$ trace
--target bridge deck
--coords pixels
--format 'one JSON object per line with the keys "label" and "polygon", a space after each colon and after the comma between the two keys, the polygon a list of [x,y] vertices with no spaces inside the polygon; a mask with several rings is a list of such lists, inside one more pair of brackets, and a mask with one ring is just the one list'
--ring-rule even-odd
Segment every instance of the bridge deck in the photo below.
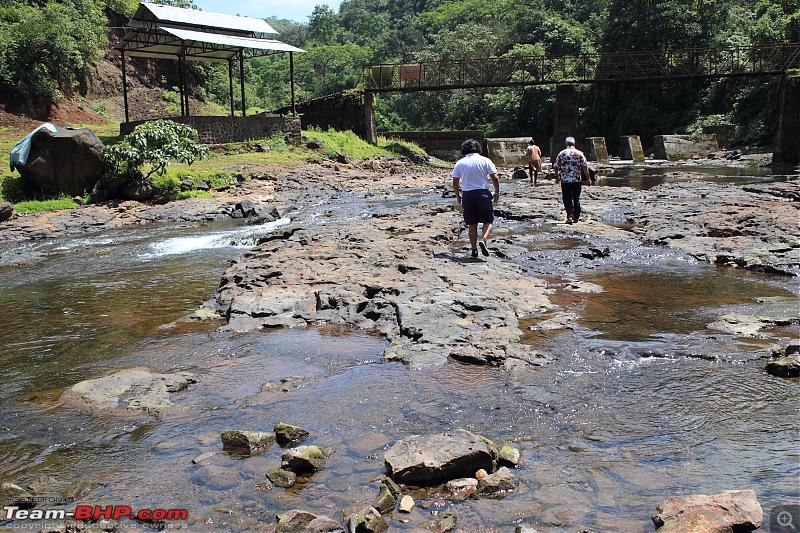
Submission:
{"label": "bridge deck", "polygon": [[780,75],[791,69],[800,69],[800,42],[782,45],[699,48],[659,51],[617,53],[491,58],[419,63],[366,65],[362,67],[361,81],[369,92],[404,92],[446,90],[461,88],[479,88],[548,85],[562,83],[602,83],[655,81],[746,76]]}

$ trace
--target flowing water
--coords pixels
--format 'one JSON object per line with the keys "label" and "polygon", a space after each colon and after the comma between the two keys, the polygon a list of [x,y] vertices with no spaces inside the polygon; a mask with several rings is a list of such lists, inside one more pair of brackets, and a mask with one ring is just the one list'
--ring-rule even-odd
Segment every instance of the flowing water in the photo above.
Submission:
{"label": "flowing water", "polygon": [[[668,496],[753,488],[767,514],[774,506],[800,498],[798,452],[800,382],[766,375],[763,360],[777,340],[784,344],[797,337],[796,325],[773,330],[769,341],[710,334],[705,326],[724,313],[755,314],[778,301],[798,306],[797,280],[698,264],[670,251],[637,249],[638,261],[589,270],[581,280],[603,286],[604,293],[571,292],[570,281],[551,276],[554,303],[579,312],[574,331],[526,332],[525,341],[560,357],[555,363],[513,375],[498,369],[452,363],[436,369],[412,370],[381,358],[387,342],[369,333],[330,327],[234,334],[215,330],[219,323],[187,323],[178,320],[210,298],[227,263],[287,220],[256,228],[217,223],[197,228],[149,227],[27,245],[46,257],[27,266],[0,268],[0,295],[6,306],[0,358],[0,480],[23,485],[53,476],[41,491],[53,507],[73,508],[69,496],[85,494],[75,503],[189,510],[184,526],[196,531],[249,531],[274,522],[274,514],[298,507],[340,519],[342,508],[374,501],[386,446],[405,436],[463,427],[499,442],[513,442],[522,451],[521,491],[502,500],[420,499],[414,512],[391,520],[392,531],[410,530],[444,510],[455,510],[463,532],[513,531],[515,522],[535,523],[542,531],[654,531],[649,517]],[[58,403],[63,387],[120,369],[140,366],[162,371],[183,370],[195,373],[199,382],[176,397],[183,410],[160,418],[95,416]],[[335,449],[325,468],[290,489],[254,490],[268,469],[281,465],[278,446],[260,456],[239,460],[219,452],[193,465],[192,458],[221,449],[219,432],[232,428],[270,431],[278,421],[309,429],[313,443]],[[345,197],[294,214],[305,224],[334,222],[415,199],[415,195],[367,199]],[[577,242],[541,239],[542,246],[520,261],[536,273],[534,255],[567,253]],[[40,522],[0,521],[0,528],[29,529]],[[548,232],[519,224],[513,231]]]}

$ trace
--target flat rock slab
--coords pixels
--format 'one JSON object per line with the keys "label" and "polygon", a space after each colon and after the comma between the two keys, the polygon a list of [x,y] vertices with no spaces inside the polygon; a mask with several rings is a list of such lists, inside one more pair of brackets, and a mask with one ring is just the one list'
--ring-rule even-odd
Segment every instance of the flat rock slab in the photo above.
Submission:
{"label": "flat rock slab", "polygon": [[228,330],[241,331],[270,327],[296,327],[325,322],[342,324],[381,332],[392,344],[386,355],[416,368],[444,364],[450,358],[484,364],[501,365],[508,357],[539,365],[545,360],[521,342],[520,317],[552,307],[545,294],[546,282],[527,276],[516,264],[497,260],[476,261],[451,251],[448,245],[459,237],[462,217],[450,204],[422,203],[383,213],[370,219],[299,228],[261,244],[225,272],[214,302],[215,309],[228,318]]}
{"label": "flat rock slab", "polygon": [[96,413],[126,415],[146,413],[155,416],[183,409],[172,402],[173,394],[186,389],[191,384],[196,382],[192,374],[183,372],[179,373],[163,374],[139,368],[117,371],[106,377],[83,381],[65,389],[61,396],[61,401],[67,404],[81,407]]}
{"label": "flat rock slab", "polygon": [[485,439],[466,430],[460,429],[448,433],[429,435],[413,435],[400,440],[389,449],[383,457],[389,475],[396,481],[408,484],[427,484],[474,476],[478,469],[492,470],[493,462],[497,456],[497,449]]}

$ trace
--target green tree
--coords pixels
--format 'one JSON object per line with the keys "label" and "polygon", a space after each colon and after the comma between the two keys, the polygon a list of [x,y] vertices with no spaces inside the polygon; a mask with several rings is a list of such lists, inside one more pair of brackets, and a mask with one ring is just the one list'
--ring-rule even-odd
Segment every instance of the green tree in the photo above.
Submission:
{"label": "green tree", "polygon": [[149,170],[143,176],[148,180],[152,174],[163,175],[166,171],[166,167],[173,161],[191,165],[198,159],[205,158],[208,152],[207,148],[197,144],[198,132],[191,127],[168,120],[157,120],[143,123],[136,127],[132,133],[119,143],[102,148],[101,157],[109,166],[114,174],[120,175],[149,166]]}
{"label": "green tree", "polygon": [[10,95],[48,97],[58,97],[61,93],[69,95],[87,73],[89,66],[106,43],[105,19],[99,5],[92,0],[47,0],[39,5],[33,5],[20,1],[14,1],[0,8],[0,91]]}

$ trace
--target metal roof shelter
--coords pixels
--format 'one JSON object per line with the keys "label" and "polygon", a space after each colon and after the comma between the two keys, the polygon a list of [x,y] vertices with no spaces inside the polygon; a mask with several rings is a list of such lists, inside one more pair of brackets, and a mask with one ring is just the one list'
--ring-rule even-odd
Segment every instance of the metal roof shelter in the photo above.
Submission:
{"label": "metal roof shelter", "polygon": [[181,103],[181,116],[189,115],[189,105],[186,74],[186,61],[228,62],[231,109],[231,117],[235,114],[233,99],[233,60],[238,57],[240,66],[240,82],[242,102],[242,117],[246,114],[243,69],[244,55],[252,57],[289,52],[290,58],[292,111],[295,109],[294,68],[293,54],[304,50],[268,37],[278,34],[264,19],[228,15],[142,2],[126,27],[127,33],[115,49],[120,54],[122,61],[123,93],[125,106],[125,120],[129,121],[125,56],[177,59],[179,64]]}

